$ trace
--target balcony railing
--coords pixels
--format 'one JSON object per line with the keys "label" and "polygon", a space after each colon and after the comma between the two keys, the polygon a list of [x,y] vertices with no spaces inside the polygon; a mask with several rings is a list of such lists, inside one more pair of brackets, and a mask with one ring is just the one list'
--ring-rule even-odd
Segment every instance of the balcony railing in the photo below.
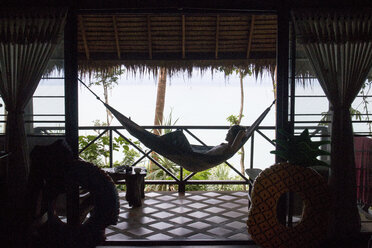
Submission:
{"label": "balcony railing", "polygon": [[[155,159],[152,156],[153,151],[136,144],[130,135],[124,134],[125,128],[121,126],[83,126],[78,128],[82,132],[89,132],[96,137],[88,143],[88,144],[80,149],[79,154],[83,153],[87,149],[104,136],[108,136],[109,140],[108,151],[108,165],[113,168],[114,164],[114,150],[113,146],[114,142],[114,137],[121,137],[134,149],[140,154],[140,157],[135,160],[130,166],[135,166],[146,160],[151,162],[165,172],[167,176],[171,178],[171,180],[152,180],[146,179],[145,183],[154,185],[178,185],[178,192],[185,192],[186,185],[250,185],[252,182],[246,176],[233,166],[230,162],[226,161],[227,166],[240,178],[236,180],[193,180],[193,178],[196,173],[187,174],[185,170],[181,167],[178,171],[178,174],[174,174]],[[272,150],[275,149],[275,145],[272,141],[275,133],[275,126],[260,126],[253,134],[247,142],[245,146],[249,146],[249,168],[255,168],[254,159],[257,155],[256,152],[257,140],[256,136],[259,136],[263,138],[260,142],[264,141],[272,145]],[[144,128],[149,130],[154,129],[164,129],[181,130],[187,135],[202,145],[206,145],[202,139],[195,134],[196,129],[197,130],[211,131],[209,130],[220,131],[226,133],[230,126],[143,126]],[[296,127],[296,129],[301,129],[308,128],[313,136],[317,136],[321,139],[328,137],[327,127],[321,126],[307,126],[305,127]],[[42,127],[35,129],[36,133],[51,135],[54,131],[58,132],[58,128],[53,128]],[[272,133],[272,135],[268,135],[268,131]]]}

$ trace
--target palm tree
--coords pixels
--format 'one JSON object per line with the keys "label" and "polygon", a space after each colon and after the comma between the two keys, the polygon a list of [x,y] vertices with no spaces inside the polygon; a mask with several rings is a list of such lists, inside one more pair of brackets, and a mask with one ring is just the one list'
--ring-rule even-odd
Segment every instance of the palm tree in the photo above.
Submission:
{"label": "palm tree", "polygon": [[[164,112],[165,101],[166,89],[166,72],[167,74],[166,68],[162,67],[160,69],[158,81],[157,93],[156,104],[155,113],[154,124],[155,126],[162,125],[163,118]],[[153,131],[155,135],[160,135],[162,134],[162,130],[160,129],[154,129]],[[154,168],[154,163],[150,162],[149,169],[150,174]],[[158,158],[158,156],[154,156],[154,152],[152,156],[156,161]]]}
{"label": "palm tree", "polygon": [[[100,85],[103,87],[104,93],[104,102],[109,105],[109,93],[116,84],[117,86],[120,75],[124,72],[120,69],[119,71],[99,72],[96,73],[95,76],[96,81],[88,83],[90,88],[93,85]],[[107,108],[106,110],[106,126],[110,126],[113,117],[111,113]]]}
{"label": "palm tree", "polygon": [[[166,89],[166,68],[162,67],[160,70],[158,82],[157,92],[156,105],[155,112],[154,125],[162,125],[163,118],[164,112],[165,101]],[[154,134],[159,135],[162,133],[161,129],[154,129]]]}
{"label": "palm tree", "polygon": [[[240,109],[238,117],[238,121],[237,124],[240,125],[242,117],[243,117],[244,98],[244,97],[243,78],[248,74],[250,74],[250,72],[246,73],[242,72],[241,68],[240,70],[239,68],[238,71],[240,81],[240,85],[241,101]],[[245,157],[245,153],[244,146],[242,146],[241,149],[241,155],[240,162],[241,168],[241,172],[244,176],[245,168],[244,161]],[[244,187],[245,189],[245,184]]]}
{"label": "palm tree", "polygon": [[[148,170],[149,172],[147,176],[148,179],[153,180],[172,180],[172,177],[167,174],[160,167],[156,167],[153,165],[155,164],[150,161]],[[179,174],[180,168],[178,165],[166,158],[158,155],[159,154],[153,153],[152,157],[165,168],[169,171],[174,175],[175,175]],[[152,185],[154,186],[149,186],[148,185],[147,190],[163,191],[170,190],[168,191],[175,190],[174,186],[168,185],[170,186],[164,185]],[[163,120],[164,125],[170,126],[174,126],[177,122],[178,118],[174,121],[173,122],[172,115],[172,109],[168,117]],[[164,134],[172,132],[173,131],[170,127],[170,129],[164,129]]]}
{"label": "palm tree", "polygon": [[[244,104],[244,92],[243,81],[244,77],[248,75],[252,75],[252,71],[250,69],[232,68],[220,68],[220,71],[224,71],[226,77],[234,73],[238,75],[240,80],[240,96],[241,94],[240,110],[238,116],[231,115],[226,119],[232,124],[240,125],[243,116]],[[244,146],[243,146],[240,151],[240,155],[241,155],[240,159],[241,173],[244,174],[245,172],[245,164],[244,166],[245,153]]]}
{"label": "palm tree", "polygon": [[[124,72],[121,68],[119,71],[113,70],[114,71],[103,72],[99,71],[94,74],[95,81],[91,82],[89,82],[89,87],[93,86],[94,85],[103,87],[104,95],[104,102],[109,105],[109,94],[115,85],[117,85],[121,74]],[[106,107],[106,123],[101,121],[97,120],[94,121],[94,126],[110,126],[111,122],[112,122],[113,116],[111,112]],[[106,166],[108,163],[108,158],[104,157]],[[107,132],[105,135],[107,139],[109,135]],[[105,149],[106,145],[103,145],[104,150]]]}

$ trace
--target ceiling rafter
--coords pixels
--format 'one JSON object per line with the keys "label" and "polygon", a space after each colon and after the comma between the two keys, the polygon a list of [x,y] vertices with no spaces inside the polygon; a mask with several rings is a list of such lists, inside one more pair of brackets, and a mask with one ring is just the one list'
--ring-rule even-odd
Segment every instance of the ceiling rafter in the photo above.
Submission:
{"label": "ceiling rafter", "polygon": [[250,57],[251,48],[253,36],[255,23],[255,15],[252,15],[251,19],[251,23],[249,33],[247,48],[247,53],[246,58],[249,59]]}
{"label": "ceiling rafter", "polygon": [[86,32],[84,24],[83,17],[81,16],[79,16],[79,23],[81,31],[83,42],[85,53],[87,60],[91,59],[90,58],[90,54],[87,42]]}
{"label": "ceiling rafter", "polygon": [[185,35],[186,31],[186,24],[185,15],[182,15],[182,59],[185,59],[186,55],[185,56],[186,50],[185,52],[186,48],[186,39]]}
{"label": "ceiling rafter", "polygon": [[149,59],[152,59],[152,43],[151,26],[151,20],[150,15],[147,15],[147,24],[148,40],[148,45]]}
{"label": "ceiling rafter", "polygon": [[216,18],[216,35],[215,40],[216,38],[215,45],[216,43],[215,48],[215,58],[218,59],[219,44],[219,40],[220,26],[220,15],[217,15]]}
{"label": "ceiling rafter", "polygon": [[200,13],[191,15],[184,13],[173,15],[153,13],[123,14],[115,12],[110,14],[81,14],[84,23],[77,23],[78,29],[78,54],[80,62],[90,67],[104,68],[118,64],[139,65],[150,64],[154,65],[158,63],[175,67],[188,68],[196,64],[203,66],[209,64],[216,65],[229,65],[244,66],[248,64],[253,64],[260,68],[266,68],[275,63],[276,53],[276,43],[277,23],[276,16],[272,14],[263,15],[257,13],[253,19],[252,14],[238,15],[219,13],[208,14]]}
{"label": "ceiling rafter", "polygon": [[114,16],[113,14],[112,18],[114,30],[116,44],[116,48],[118,57],[118,59],[121,59],[121,54],[120,45],[118,33],[117,22],[115,14]]}

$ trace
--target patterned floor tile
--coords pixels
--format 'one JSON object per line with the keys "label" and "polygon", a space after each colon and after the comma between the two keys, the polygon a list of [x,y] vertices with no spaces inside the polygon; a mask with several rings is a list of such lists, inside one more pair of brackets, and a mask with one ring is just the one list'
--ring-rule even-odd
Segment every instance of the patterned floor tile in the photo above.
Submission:
{"label": "patterned floor tile", "polygon": [[181,198],[177,199],[171,202],[175,204],[180,204],[185,205],[187,206],[188,204],[192,202],[192,201],[186,199]]}
{"label": "patterned floor tile", "polygon": [[194,203],[187,205],[192,208],[197,209],[203,208],[209,205],[201,203],[200,203]]}
{"label": "patterned floor tile", "polygon": [[156,221],[156,219],[145,216],[140,216],[142,217],[138,218],[138,222],[142,224],[146,224]]}
{"label": "patterned floor tile", "polygon": [[219,213],[223,211],[225,211],[225,209],[223,208],[215,207],[211,207],[207,209],[204,210],[211,213]]}
{"label": "patterned floor tile", "polygon": [[238,204],[243,204],[247,205],[248,203],[248,199],[242,198],[240,198],[233,201]]}
{"label": "patterned floor tile", "polygon": [[109,228],[106,228],[105,231],[105,235],[109,235],[113,233],[114,232],[116,231]]}
{"label": "patterned floor tile", "polygon": [[223,216],[230,218],[228,217],[233,218],[237,218],[242,216],[244,215],[246,215],[240,212],[232,211],[228,211],[230,212],[222,213]]}
{"label": "patterned floor tile", "polygon": [[193,209],[181,206],[178,206],[180,207],[170,209],[168,210],[179,214],[180,214],[189,212],[193,210]]}
{"label": "patterned floor tile", "polygon": [[159,211],[157,209],[149,207],[147,207],[143,209],[143,213],[145,214],[149,214]]}
{"label": "patterned floor tile", "polygon": [[204,196],[213,197],[221,196],[221,194],[220,193],[212,192],[206,192],[201,194]]}
{"label": "patterned floor tile", "polygon": [[115,241],[126,240],[130,239],[130,237],[120,233],[115,233],[117,234],[111,235],[112,236],[107,235],[107,239],[105,240],[111,241]]}
{"label": "patterned floor tile", "polygon": [[130,229],[129,228],[128,232],[133,234],[137,236],[147,235],[148,234],[153,232],[153,231],[143,227],[138,227],[140,228]]}
{"label": "patterned floor tile", "polygon": [[174,235],[181,236],[187,236],[185,235],[192,233],[190,232],[194,232],[192,230],[182,227],[180,227],[169,231],[168,232]]}
{"label": "patterned floor tile", "polygon": [[224,222],[225,221],[229,219],[223,217],[217,216],[212,216],[212,217],[205,219],[208,221],[219,224],[220,223]]}
{"label": "patterned floor tile", "polygon": [[208,198],[200,195],[191,195],[193,196],[189,196],[188,199],[199,201],[207,199]]}
{"label": "patterned floor tile", "polygon": [[227,223],[225,225],[232,228],[236,229],[240,229],[242,227],[246,227],[246,222],[240,221],[235,221]]}
{"label": "patterned floor tile", "polygon": [[154,213],[150,215],[153,217],[159,218],[161,219],[168,218],[172,216],[174,216],[174,214],[169,212],[161,211],[163,212]]}
{"label": "patterned floor tile", "polygon": [[123,230],[127,230],[129,226],[128,222],[122,222],[120,223],[119,223],[113,227],[117,228],[115,229]]}
{"label": "patterned floor tile", "polygon": [[173,238],[171,236],[160,233],[157,234],[149,236],[148,237],[149,240],[169,240]]}
{"label": "patterned floor tile", "polygon": [[159,203],[156,207],[158,208],[165,209],[173,208],[177,206],[176,205],[167,203],[162,203],[160,205]]}
{"label": "patterned floor tile", "polygon": [[221,227],[216,227],[218,228],[215,228],[208,230],[208,232],[214,234],[218,236],[225,236],[226,234],[230,234],[231,232],[232,231]]}
{"label": "patterned floor tile", "polygon": [[178,224],[184,224],[193,220],[193,219],[181,216],[179,217],[171,218],[170,221]]}
{"label": "patterned floor tile", "polygon": [[240,206],[240,205],[235,203],[229,202],[227,203],[225,203],[223,204],[225,208],[231,208],[229,209],[235,208]]}
{"label": "patterned floor tile", "polygon": [[186,215],[194,218],[203,218],[211,214],[205,212],[199,211],[194,211],[196,212],[189,213]]}
{"label": "patterned floor tile", "polygon": [[216,198],[221,199],[225,201],[230,201],[238,199],[237,198],[237,197],[229,195],[223,195]]}
{"label": "patterned floor tile", "polygon": [[203,222],[197,221],[199,222],[195,222],[191,224],[188,224],[188,227],[191,227],[196,230],[200,230],[211,226],[210,224],[207,224]]}
{"label": "patterned floor tile", "polygon": [[170,228],[168,227],[173,227],[174,225],[164,222],[160,222],[153,224],[149,225],[150,227],[155,228],[159,230],[164,230]]}
{"label": "patterned floor tile", "polygon": [[[161,203],[161,201],[156,200],[149,198],[151,199],[146,199],[144,200],[144,204],[148,205],[149,206]],[[147,194],[146,196],[148,196]]]}
{"label": "patterned floor tile", "polygon": [[220,204],[224,201],[221,200],[213,199],[209,199],[202,202],[207,203],[212,205],[219,204]]}
{"label": "patterned floor tile", "polygon": [[213,239],[213,236],[201,233],[200,233],[193,235],[188,238],[191,240],[195,240],[206,239],[208,240]]}
{"label": "patterned floor tile", "polygon": [[129,217],[130,213],[128,212],[122,212],[119,214],[119,218],[120,217],[124,219],[127,219]]}
{"label": "patterned floor tile", "polygon": [[234,240],[246,240],[251,239],[249,234],[248,233],[248,232],[244,233],[238,233],[233,235],[227,238]]}
{"label": "patterned floor tile", "polygon": [[156,197],[162,195],[161,193],[155,192],[151,191],[153,192],[146,192],[146,196],[149,197]]}
{"label": "patterned floor tile", "polygon": [[245,213],[248,215],[248,208],[247,203],[245,207],[244,205],[244,207],[235,209],[237,211]]}
{"label": "patterned floor tile", "polygon": [[248,194],[247,192],[237,191],[236,192],[232,192],[230,195],[241,197],[242,197],[246,198]]}
{"label": "patterned floor tile", "polygon": [[137,208],[130,208],[128,204],[125,200],[125,193],[120,193],[121,200],[119,223],[106,229],[107,240],[184,240],[209,240],[213,239],[242,240],[250,239],[246,227],[246,221],[248,214],[248,207],[246,197],[246,192],[197,192],[191,191],[181,195],[177,192],[145,192],[145,198],[141,207]]}
{"label": "patterned floor tile", "polygon": [[176,197],[172,196],[164,195],[166,196],[161,196],[161,200],[166,202],[169,201],[176,200]]}

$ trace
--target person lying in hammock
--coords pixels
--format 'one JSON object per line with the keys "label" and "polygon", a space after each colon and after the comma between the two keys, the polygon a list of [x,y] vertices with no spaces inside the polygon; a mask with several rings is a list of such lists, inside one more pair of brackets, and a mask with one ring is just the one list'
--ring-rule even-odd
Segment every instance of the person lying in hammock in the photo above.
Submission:
{"label": "person lying in hammock", "polygon": [[[239,125],[233,125],[229,129],[225,139],[229,143],[222,143],[219,145],[213,147],[204,153],[206,154],[211,155],[222,155],[227,153],[233,151],[241,144],[242,140],[246,133],[246,128]],[[186,151],[192,151],[192,147],[184,134],[181,130],[176,130],[178,131],[171,132],[163,135],[159,137],[161,139],[172,144],[172,145],[177,147],[179,149]]]}

